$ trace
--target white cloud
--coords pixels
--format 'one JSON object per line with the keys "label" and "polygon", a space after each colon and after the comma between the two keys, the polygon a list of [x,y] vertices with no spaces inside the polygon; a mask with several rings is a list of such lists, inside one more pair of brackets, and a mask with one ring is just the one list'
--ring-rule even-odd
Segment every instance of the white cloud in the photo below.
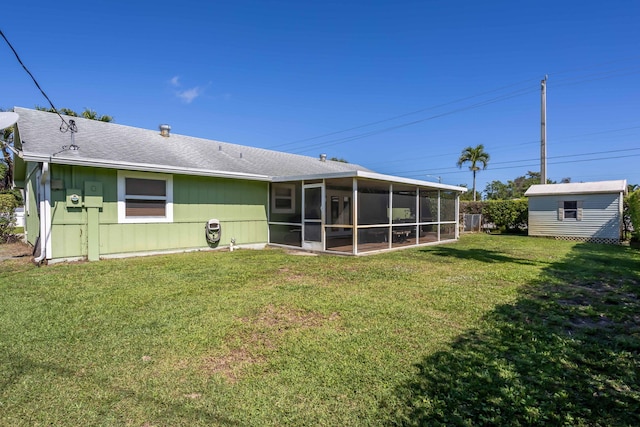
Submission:
{"label": "white cloud", "polygon": [[183,86],[180,80],[180,76],[178,75],[172,77],[168,82],[174,89],[174,94],[185,103],[188,104],[192,103],[195,99],[203,95],[207,89],[211,84],[210,82],[204,86],[196,86],[191,88],[185,89],[182,88]]}
{"label": "white cloud", "polygon": [[193,88],[176,92],[176,95],[186,103],[190,103],[204,92],[204,89],[203,89],[199,87],[195,87]]}

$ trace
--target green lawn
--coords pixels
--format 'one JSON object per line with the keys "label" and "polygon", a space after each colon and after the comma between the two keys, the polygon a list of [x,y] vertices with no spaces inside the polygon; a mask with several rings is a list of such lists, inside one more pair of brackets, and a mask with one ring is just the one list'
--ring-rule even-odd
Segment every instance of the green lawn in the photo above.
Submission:
{"label": "green lawn", "polygon": [[278,250],[194,253],[36,267],[19,258],[0,262],[0,426],[260,426],[495,425],[640,426],[640,252],[626,247],[576,243],[512,236],[465,236],[456,244],[419,248],[367,257],[297,256]]}

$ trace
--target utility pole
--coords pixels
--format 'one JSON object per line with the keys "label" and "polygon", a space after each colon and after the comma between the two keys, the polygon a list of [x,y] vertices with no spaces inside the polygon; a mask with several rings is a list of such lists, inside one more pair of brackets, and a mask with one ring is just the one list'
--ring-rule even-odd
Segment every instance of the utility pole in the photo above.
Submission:
{"label": "utility pole", "polygon": [[545,78],[541,82],[541,155],[540,176],[541,184],[547,184],[547,173],[546,166],[547,160],[546,137],[546,87],[547,77],[545,74]]}

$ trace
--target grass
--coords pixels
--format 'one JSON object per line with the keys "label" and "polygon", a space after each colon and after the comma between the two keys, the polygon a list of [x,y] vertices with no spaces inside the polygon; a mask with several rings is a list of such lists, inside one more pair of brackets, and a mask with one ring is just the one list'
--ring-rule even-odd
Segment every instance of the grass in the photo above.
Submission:
{"label": "grass", "polygon": [[627,247],[575,243],[514,236],[469,235],[452,245],[425,247],[367,257],[296,256],[281,250],[208,252],[35,267],[16,257],[0,263],[0,425],[22,426],[109,425],[127,426],[398,425],[640,425],[640,253]]}

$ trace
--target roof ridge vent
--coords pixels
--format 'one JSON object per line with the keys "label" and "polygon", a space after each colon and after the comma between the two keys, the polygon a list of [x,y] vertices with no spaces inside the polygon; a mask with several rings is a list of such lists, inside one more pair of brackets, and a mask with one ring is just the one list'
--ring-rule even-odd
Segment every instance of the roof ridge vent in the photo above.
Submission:
{"label": "roof ridge vent", "polygon": [[159,127],[160,131],[160,135],[164,137],[169,137],[170,135],[171,126],[167,124],[161,124]]}

